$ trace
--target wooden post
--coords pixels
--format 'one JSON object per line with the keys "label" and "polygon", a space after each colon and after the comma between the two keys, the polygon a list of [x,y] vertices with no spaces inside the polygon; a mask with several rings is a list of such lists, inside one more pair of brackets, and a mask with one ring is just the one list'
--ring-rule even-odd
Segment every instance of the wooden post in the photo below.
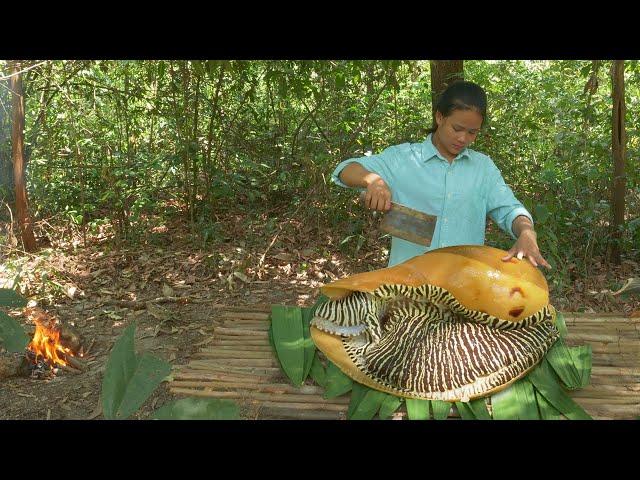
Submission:
{"label": "wooden post", "polygon": [[620,245],[622,228],[624,224],[625,200],[626,181],[625,172],[626,142],[625,119],[625,110],[624,60],[615,60],[612,66],[612,88],[613,104],[612,127],[612,148],[613,164],[612,197],[611,205],[612,213],[611,261],[619,265],[621,261],[621,252]]}
{"label": "wooden post", "polygon": [[22,79],[18,62],[13,61],[11,69],[12,73],[10,81],[10,88],[12,92],[12,155],[14,178],[17,218],[25,250],[31,252],[37,250],[37,245],[28,211],[28,204],[25,180],[24,143],[24,126],[25,118]]}

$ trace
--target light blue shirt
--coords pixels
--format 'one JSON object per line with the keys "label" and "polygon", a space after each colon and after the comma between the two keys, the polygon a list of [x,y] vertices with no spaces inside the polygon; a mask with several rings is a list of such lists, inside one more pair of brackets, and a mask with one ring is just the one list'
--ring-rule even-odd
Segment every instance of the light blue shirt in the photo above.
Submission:
{"label": "light blue shirt", "polygon": [[331,179],[340,186],[347,187],[337,176],[348,163],[358,162],[366,169],[379,175],[391,189],[393,201],[438,217],[431,245],[426,247],[392,236],[389,267],[433,249],[456,245],[483,245],[485,240],[486,216],[490,216],[500,228],[515,238],[511,228],[513,220],[523,214],[533,222],[532,216],[516,198],[490,157],[466,147],[450,164],[433,145],[430,134],[423,143],[407,143],[390,147],[376,155],[348,159],[340,163],[333,172]]}

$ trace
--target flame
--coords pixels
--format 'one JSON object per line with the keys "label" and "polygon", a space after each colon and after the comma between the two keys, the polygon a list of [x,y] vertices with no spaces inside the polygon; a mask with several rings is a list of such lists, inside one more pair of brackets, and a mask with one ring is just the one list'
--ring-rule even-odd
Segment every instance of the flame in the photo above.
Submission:
{"label": "flame", "polygon": [[[36,329],[32,340],[29,344],[27,348],[33,352],[36,356],[36,363],[41,356],[50,366],[61,365],[67,366],[68,362],[64,359],[64,355],[71,356],[75,356],[71,349],[64,347],[60,341],[60,329],[56,320],[41,314],[39,315],[33,315],[32,319],[36,325]],[[62,358],[59,354],[63,354]]]}

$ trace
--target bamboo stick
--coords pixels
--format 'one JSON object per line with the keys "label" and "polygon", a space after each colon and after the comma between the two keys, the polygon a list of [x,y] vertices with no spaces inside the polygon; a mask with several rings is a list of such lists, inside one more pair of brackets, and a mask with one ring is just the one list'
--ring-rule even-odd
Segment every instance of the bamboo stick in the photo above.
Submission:
{"label": "bamboo stick", "polygon": [[238,312],[263,312],[270,313],[272,308],[271,304],[255,304],[253,305],[242,305],[238,306],[230,305],[221,306],[221,311]]}
{"label": "bamboo stick", "polygon": [[602,375],[635,376],[640,376],[640,365],[636,368],[616,367],[612,367],[592,366],[591,373],[592,371],[592,375]]}
{"label": "bamboo stick", "polygon": [[348,405],[344,405],[320,403],[302,403],[280,402],[265,401],[260,403],[260,406],[264,408],[271,408],[275,407],[309,411],[327,411],[342,412],[346,415],[348,409]]}
{"label": "bamboo stick", "polygon": [[233,312],[226,312],[224,311],[220,313],[222,318],[242,319],[251,320],[262,320],[267,321],[270,317],[270,313],[264,312],[251,312],[247,311]]}
{"label": "bamboo stick", "polygon": [[188,365],[191,370],[217,372],[242,372],[263,375],[261,376],[272,375],[284,376],[280,368],[270,367],[254,367],[248,366],[242,367],[227,365],[214,365],[205,363],[203,364],[196,363]]}
{"label": "bamboo stick", "polygon": [[280,402],[293,404],[297,407],[301,405],[330,405],[347,407],[350,402],[350,398],[341,397],[330,399],[325,399],[321,396],[317,395],[309,395],[257,393],[248,391],[232,392],[224,392],[209,390],[202,390],[183,388],[178,387],[174,388],[170,389],[174,393],[182,393],[190,395],[219,398],[242,399],[242,400],[263,401],[279,404]]}
{"label": "bamboo stick", "polygon": [[225,328],[229,328],[248,329],[256,331],[268,331],[270,327],[269,324],[263,324],[239,322],[223,321],[219,321],[214,323],[214,328],[218,328],[220,327]]}
{"label": "bamboo stick", "polygon": [[215,359],[195,360],[191,363],[194,364],[205,365],[234,366],[263,367],[279,367],[279,362],[274,359],[247,359],[241,358],[235,359],[217,358]]}
{"label": "bamboo stick", "polygon": [[234,345],[257,346],[270,346],[270,342],[266,339],[243,339],[240,337],[220,337],[216,336],[213,341],[212,345],[216,346],[219,345]]}
{"label": "bamboo stick", "polygon": [[610,406],[615,405],[634,405],[638,411],[638,415],[640,415],[640,399],[633,397],[608,397],[605,399],[601,398],[583,397],[574,398],[574,400],[581,405],[584,404],[597,404]]}
{"label": "bamboo stick", "polygon": [[285,419],[308,420],[345,420],[346,416],[345,412],[339,411],[324,411],[304,410],[292,408],[270,407],[266,408],[260,408],[257,419],[262,420],[276,420]]}
{"label": "bamboo stick", "polygon": [[246,374],[248,375],[234,374],[232,375],[221,373],[188,372],[174,375],[171,384],[173,385],[178,381],[196,381],[207,382],[214,381],[232,383],[236,382],[241,383],[257,383],[268,384],[280,379],[282,377],[272,377]]}
{"label": "bamboo stick", "polygon": [[589,405],[584,408],[591,415],[600,415],[608,418],[627,419],[636,419],[640,413],[640,407],[629,405],[609,405],[603,406],[593,405]]}
{"label": "bamboo stick", "polygon": [[269,334],[265,331],[266,332],[261,332],[257,330],[244,330],[240,328],[235,328],[215,327],[213,334],[215,338],[238,338],[250,340],[269,340]]}
{"label": "bamboo stick", "polygon": [[263,383],[257,384],[240,381],[241,382],[214,381],[208,380],[204,381],[194,380],[190,380],[178,381],[174,380],[171,384],[172,387],[181,387],[204,388],[221,391],[227,389],[254,391],[262,393],[296,394],[307,395],[322,395],[325,391],[320,387],[309,385],[304,385],[300,387],[295,387],[289,384],[277,383]]}
{"label": "bamboo stick", "polygon": [[229,350],[225,350],[221,351],[214,351],[198,352],[192,355],[192,358],[223,358],[246,359],[254,358],[257,359],[275,359],[273,353],[268,351],[257,351]]}
{"label": "bamboo stick", "polygon": [[257,346],[249,345],[235,344],[233,345],[218,345],[211,347],[205,347],[199,350],[203,352],[212,351],[224,351],[229,350],[240,351],[240,350],[244,351],[269,352],[273,352],[272,346]]}
{"label": "bamboo stick", "polygon": [[621,341],[625,341],[627,342],[631,341],[640,347],[640,338],[635,334],[632,336],[628,336],[619,334],[603,333],[579,332],[570,334],[566,339],[573,341],[591,342],[608,343],[617,343]]}

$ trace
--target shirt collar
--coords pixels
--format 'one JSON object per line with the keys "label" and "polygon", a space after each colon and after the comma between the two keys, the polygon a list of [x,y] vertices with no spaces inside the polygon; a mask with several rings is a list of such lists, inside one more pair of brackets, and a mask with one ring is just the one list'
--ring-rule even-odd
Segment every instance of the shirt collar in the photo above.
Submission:
{"label": "shirt collar", "polygon": [[[443,155],[439,152],[435,146],[432,141],[432,133],[427,136],[427,137],[423,145],[423,160],[426,162],[435,158],[438,158],[444,161],[447,161]],[[464,158],[470,158],[469,149],[465,147],[458,155],[454,160],[460,160]]]}

